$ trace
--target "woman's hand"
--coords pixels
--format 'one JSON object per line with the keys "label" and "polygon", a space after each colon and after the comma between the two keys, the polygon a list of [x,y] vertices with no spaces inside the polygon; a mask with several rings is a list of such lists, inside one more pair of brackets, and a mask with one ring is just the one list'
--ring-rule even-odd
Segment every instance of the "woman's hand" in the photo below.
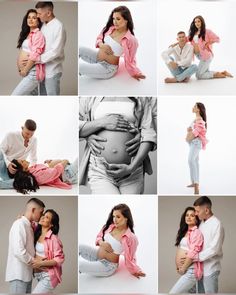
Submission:
{"label": "woman's hand", "polygon": [[133,276],[134,276],[139,279],[141,278],[139,277],[144,277],[147,275],[141,271],[138,272],[134,273]]}
{"label": "woman's hand", "polygon": [[114,54],[111,47],[109,45],[102,43],[100,43],[99,46],[99,48],[103,50],[106,54],[111,55],[113,55]]}
{"label": "woman's hand", "polygon": [[135,137],[124,144],[128,147],[127,148],[126,150],[130,156],[132,156],[136,155],[137,152],[140,146],[141,134],[138,129],[132,129],[128,132],[132,133],[136,133]]}
{"label": "woman's hand", "polygon": [[106,242],[102,241],[99,245],[101,246],[99,247],[102,247],[105,251],[109,253],[113,253],[114,252],[110,244]]}
{"label": "woman's hand", "polygon": [[28,71],[24,70],[26,69],[21,69],[20,74],[23,78],[24,77],[28,75]]}
{"label": "woman's hand", "polygon": [[195,55],[196,54],[200,53],[199,47],[197,43],[195,43],[193,44],[194,50]]}
{"label": "woman's hand", "polygon": [[88,137],[87,138],[87,142],[90,149],[92,153],[92,154],[97,155],[101,154],[101,150],[104,150],[104,147],[99,143],[101,142],[105,142],[108,140],[104,138],[94,134],[93,134]]}
{"label": "woman's hand", "polygon": [[131,174],[132,171],[131,170],[130,166],[126,164],[112,164],[104,163],[104,166],[105,164],[107,174],[115,178],[116,179],[120,179],[126,176]]}
{"label": "woman's hand", "polygon": [[114,131],[123,131],[127,132],[130,128],[130,126],[129,122],[120,115],[118,114],[111,114],[107,115],[101,119],[102,121],[103,128],[107,130]]}
{"label": "woman's hand", "polygon": [[37,269],[42,268],[43,266],[43,261],[47,259],[46,258],[37,256],[38,257],[35,257],[31,263],[32,268]]}
{"label": "woman's hand", "polygon": [[145,79],[146,77],[146,76],[140,73],[138,74],[136,74],[132,76],[133,78],[139,81],[142,79]]}
{"label": "woman's hand", "polygon": [[180,275],[184,275],[186,273],[187,269],[186,268],[182,266],[183,267],[180,266],[178,270],[178,272]]}
{"label": "woman's hand", "polygon": [[187,132],[192,132],[192,127],[188,127],[187,130]]}

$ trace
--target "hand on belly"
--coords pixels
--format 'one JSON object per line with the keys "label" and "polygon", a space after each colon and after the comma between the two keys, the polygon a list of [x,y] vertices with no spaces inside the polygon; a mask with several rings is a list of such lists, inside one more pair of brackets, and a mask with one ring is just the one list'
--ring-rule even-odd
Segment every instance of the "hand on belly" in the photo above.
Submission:
{"label": "hand on belly", "polygon": [[109,63],[114,65],[118,65],[119,61],[119,57],[114,55],[113,53],[109,53],[109,54],[104,50],[103,49],[99,49],[97,56],[97,59],[100,61],[105,61]]}

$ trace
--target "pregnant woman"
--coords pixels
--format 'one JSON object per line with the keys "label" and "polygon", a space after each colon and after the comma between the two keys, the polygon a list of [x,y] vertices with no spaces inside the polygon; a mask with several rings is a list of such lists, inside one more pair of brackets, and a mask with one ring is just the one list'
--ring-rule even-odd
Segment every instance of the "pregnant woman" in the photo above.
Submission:
{"label": "pregnant woman", "polygon": [[68,160],[48,160],[43,164],[35,164],[29,167],[29,162],[25,160],[18,160],[14,159],[12,162],[16,165],[17,171],[15,175],[8,175],[13,178],[14,177],[13,187],[19,192],[25,194],[29,193],[31,191],[36,191],[39,187],[39,185],[45,185],[58,188],[65,189],[71,189],[71,185],[78,183],[78,159],[76,159],[71,165]]}
{"label": "pregnant woman", "polygon": [[79,273],[86,273],[95,276],[105,277],[114,274],[118,267],[120,255],[123,254],[125,258],[125,265],[131,274],[138,278],[145,276],[145,275],[136,263],[135,253],[138,245],[138,241],[133,229],[134,225],[132,215],[129,207],[125,204],[119,204],[112,209],[105,224],[97,236],[96,243],[97,248],[92,247],[85,245],[79,245],[79,252],[80,257],[79,264]]}
{"label": "pregnant woman", "polygon": [[190,171],[191,184],[186,187],[194,188],[194,194],[199,194],[199,153],[201,149],[206,149],[207,139],[206,140],[207,123],[206,110],[204,104],[199,102],[197,102],[194,106],[192,110],[193,113],[195,113],[196,117],[194,121],[192,122],[191,126],[187,128],[187,135],[186,140],[189,144],[190,149],[189,150],[189,155],[188,160]]}
{"label": "pregnant woman", "polygon": [[[23,19],[22,26],[18,41],[17,48],[20,49],[17,61],[17,65],[19,73],[23,78],[14,90],[11,95],[30,95],[33,90],[37,87],[40,81],[44,80],[45,74],[45,70],[44,65],[35,63],[39,60],[40,55],[44,52],[45,46],[45,40],[43,35],[40,30],[42,24],[37,16],[36,10],[30,8],[27,12]],[[28,60],[26,63],[23,61]]]}
{"label": "pregnant woman", "polygon": [[[97,97],[87,98],[80,98],[80,117],[79,134],[80,138],[88,140],[80,167],[80,184],[86,184],[88,182],[93,194],[139,194],[143,193],[144,183],[144,171],[151,175],[152,169],[148,153],[156,147],[156,125],[155,121],[156,105],[156,98],[112,97]],[[138,143],[139,146],[135,155],[129,155],[127,143],[133,140],[136,132],[140,133],[141,137]],[[103,149],[97,152],[90,148],[88,143],[91,137],[95,135],[102,140]]]}
{"label": "pregnant woman", "polygon": [[125,66],[129,74],[134,78],[138,80],[145,79],[145,77],[136,65],[136,61],[135,57],[138,46],[138,42],[134,35],[134,27],[132,17],[129,9],[125,6],[120,6],[112,10],[106,25],[97,38],[96,43],[96,47],[98,50],[91,49],[84,47],[80,47],[79,52],[79,56],[84,62],[79,63],[79,71],[80,75],[85,75],[92,78],[103,79],[108,79],[114,76],[118,70],[119,62],[122,55],[124,56]]}
{"label": "pregnant woman", "polygon": [[181,276],[169,293],[171,294],[184,293],[188,293],[191,288],[195,286],[197,281],[201,279],[203,272],[203,267],[202,262],[196,261],[193,260],[198,259],[198,253],[202,250],[203,244],[203,236],[201,232],[198,228],[200,222],[198,218],[195,214],[195,209],[192,207],[187,207],[181,217],[179,230],[177,234],[175,246],[177,246],[176,259],[176,267],[177,271]]}
{"label": "pregnant woman", "polygon": [[220,72],[210,71],[209,68],[211,62],[213,58],[212,44],[220,41],[219,37],[214,33],[210,30],[206,28],[205,22],[203,16],[196,16],[193,20],[190,26],[189,34],[188,38],[194,48],[194,52],[197,57],[200,61],[198,66],[198,70],[196,74],[197,79],[208,79],[217,78],[234,77],[230,73],[226,71]]}
{"label": "pregnant woman", "polygon": [[64,261],[63,245],[58,236],[59,228],[59,217],[57,213],[51,209],[47,209],[39,221],[39,224],[35,230],[34,237],[35,246],[36,254],[35,260],[32,265],[34,269],[34,276],[38,282],[32,293],[51,293],[62,280],[62,268],[61,266]]}

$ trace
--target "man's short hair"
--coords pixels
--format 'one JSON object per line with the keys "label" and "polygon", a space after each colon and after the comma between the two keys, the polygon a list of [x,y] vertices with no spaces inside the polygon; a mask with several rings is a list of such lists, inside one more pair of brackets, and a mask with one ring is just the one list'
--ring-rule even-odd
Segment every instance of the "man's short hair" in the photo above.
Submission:
{"label": "man's short hair", "polygon": [[179,31],[177,34],[177,35],[184,34],[186,33],[183,31]]}
{"label": "man's short hair", "polygon": [[35,6],[36,10],[38,8],[48,8],[52,10],[54,9],[54,7],[53,2],[43,2],[39,1],[41,2],[37,2]]}
{"label": "man's short hair", "polygon": [[30,119],[28,119],[24,122],[26,123],[24,124],[27,129],[31,131],[35,131],[37,127],[36,122]]}
{"label": "man's short hair", "polygon": [[45,208],[45,204],[40,200],[36,198],[31,198],[27,203],[27,204],[32,203],[36,203],[39,207],[44,208]]}
{"label": "man's short hair", "polygon": [[196,200],[195,201],[193,205],[194,206],[204,206],[204,205],[211,209],[212,205],[212,203],[210,199],[206,196],[201,196],[203,197],[200,197]]}

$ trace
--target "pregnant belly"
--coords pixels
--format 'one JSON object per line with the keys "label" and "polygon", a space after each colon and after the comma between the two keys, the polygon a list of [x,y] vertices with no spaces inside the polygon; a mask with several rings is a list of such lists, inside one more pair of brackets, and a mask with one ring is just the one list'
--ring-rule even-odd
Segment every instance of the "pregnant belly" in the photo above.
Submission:
{"label": "pregnant belly", "polygon": [[179,267],[181,264],[181,258],[187,257],[186,256],[188,252],[188,251],[181,248],[178,248],[176,254],[176,259],[175,257],[177,267]]}
{"label": "pregnant belly", "polygon": [[105,61],[109,63],[114,65],[118,65],[119,63],[119,57],[114,55],[107,54],[104,50],[100,49],[99,50],[97,56],[98,60],[101,61]]}
{"label": "pregnant belly", "polygon": [[119,164],[130,164],[131,160],[131,158],[127,152],[126,149],[127,149],[126,142],[130,140],[134,137],[134,135],[128,132],[113,131],[103,130],[104,131],[100,131],[97,135],[102,137],[106,139],[107,140],[106,142],[102,142],[103,147],[104,145],[104,150],[101,151],[101,156],[105,158],[108,163]]}
{"label": "pregnant belly", "polygon": [[26,60],[28,60],[29,54],[29,53],[22,50],[21,49],[18,56],[17,63],[19,68],[22,68],[21,63],[22,62]]}
{"label": "pregnant belly", "polygon": [[119,261],[119,256],[118,254],[110,253],[109,253],[106,251],[101,247],[100,247],[98,251],[98,257],[101,261],[101,259],[105,259],[109,261],[114,263],[118,263]]}

